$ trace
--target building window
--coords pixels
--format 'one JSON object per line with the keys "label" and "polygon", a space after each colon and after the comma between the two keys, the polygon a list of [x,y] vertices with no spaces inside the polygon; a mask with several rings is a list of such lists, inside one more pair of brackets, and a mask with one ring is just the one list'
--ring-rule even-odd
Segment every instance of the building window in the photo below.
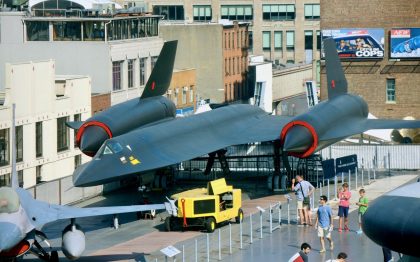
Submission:
{"label": "building window", "polygon": [[113,87],[113,91],[116,91],[121,90],[122,86],[122,76],[121,78],[122,73],[122,69],[123,61],[116,61],[112,63],[112,69]]}
{"label": "building window", "polygon": [[81,165],[81,155],[79,154],[80,155],[76,155],[74,159],[75,169],[79,166]]}
{"label": "building window", "polygon": [[187,102],[187,91],[188,87],[183,87],[182,90],[182,103],[184,106]]}
{"label": "building window", "polygon": [[321,48],[321,31],[319,30],[316,31],[317,37],[317,50],[320,50]]}
{"label": "building window", "polygon": [[181,5],[172,5],[168,6],[164,5],[157,5],[153,6],[153,14],[156,15],[160,15],[164,16],[164,19],[167,20],[184,20],[184,7]]}
{"label": "building window", "polygon": [[396,101],[395,90],[395,79],[387,79],[387,88],[386,86],[387,94],[387,102],[394,102]]}
{"label": "building window", "polygon": [[257,82],[256,88],[254,96],[255,105],[260,106],[261,100],[262,88],[262,84],[264,83],[260,82]]}
{"label": "building window", "polygon": [[305,18],[305,19],[312,20],[316,19],[320,19],[320,4],[305,4],[304,8]]}
{"label": "building window", "polygon": [[146,78],[146,64],[147,58],[140,58],[139,61],[139,65],[140,81],[140,86],[144,86],[146,81],[145,82]]}
{"label": "building window", "polygon": [[295,18],[295,5],[293,4],[273,4],[269,5],[263,5],[263,20],[269,20],[273,21],[284,20],[294,20]]}
{"label": "building window", "polygon": [[25,21],[26,27],[27,42],[28,41],[49,41],[49,22],[47,21]]}
{"label": "building window", "polygon": [[[74,117],[74,121],[77,122],[81,122],[81,114],[75,114]],[[78,147],[77,144],[77,138],[76,140],[77,134],[77,130],[74,130],[74,146],[75,148]]]}
{"label": "building window", "polygon": [[60,22],[52,22],[53,28],[53,41],[81,41],[81,22],[80,22],[58,21]]}
{"label": "building window", "polygon": [[292,51],[294,50],[295,40],[294,41],[295,36],[295,32],[293,31],[287,31],[286,34],[286,47],[288,51]]}
{"label": "building window", "polygon": [[263,50],[270,51],[271,49],[271,32],[269,31],[263,31]]}
{"label": "building window", "polygon": [[0,175],[0,187],[9,186],[10,186],[10,174],[3,174],[5,175]]}
{"label": "building window", "polygon": [[193,20],[196,21],[205,21],[203,22],[211,21],[212,17],[211,6],[209,5],[197,5],[193,6]]}
{"label": "building window", "polygon": [[43,136],[42,127],[42,122],[36,122],[35,126],[36,128],[36,157],[42,157],[43,153],[42,136]]}
{"label": "building window", "polygon": [[57,152],[62,152],[60,151],[68,150],[69,146],[69,134],[68,129],[65,124],[68,120],[68,117],[60,117],[62,118],[57,118]]}
{"label": "building window", "polygon": [[151,59],[151,70],[153,70],[153,69],[156,64],[158,57],[159,56],[152,56]]}
{"label": "building window", "polygon": [[248,31],[248,42],[249,48],[248,48],[251,53],[253,50],[253,31]]}
{"label": "building window", "polygon": [[275,31],[274,34],[274,49],[276,50],[280,50],[281,52],[282,48],[282,40],[283,42],[282,32],[280,31]]}
{"label": "building window", "polygon": [[17,170],[18,180],[19,187],[23,187],[24,186],[23,173],[24,173],[23,170],[19,170],[18,172]]}
{"label": "building window", "polygon": [[9,164],[9,129],[4,129],[0,130],[0,166],[4,166]]}
{"label": "building window", "polygon": [[178,97],[179,89],[177,88],[176,87],[175,92],[173,99],[173,103],[175,104],[176,107],[178,104]]}
{"label": "building window", "polygon": [[194,101],[194,90],[193,86],[190,86],[189,92],[190,90],[189,94],[190,92],[190,101],[188,102],[193,103]]}
{"label": "building window", "polygon": [[136,60],[132,59],[129,59],[127,65],[128,63],[128,88],[130,88],[134,87],[134,61]]}
{"label": "building window", "polygon": [[42,165],[38,165],[40,166],[36,166],[36,184],[38,184],[42,182]]}
{"label": "building window", "polygon": [[313,48],[313,31],[306,31],[304,32],[305,36],[305,50],[312,50]]}
{"label": "building window", "polygon": [[16,126],[16,162],[22,162],[23,160],[23,126]]}
{"label": "building window", "polygon": [[222,5],[221,8],[221,19],[238,20],[253,20],[253,9],[252,5]]}

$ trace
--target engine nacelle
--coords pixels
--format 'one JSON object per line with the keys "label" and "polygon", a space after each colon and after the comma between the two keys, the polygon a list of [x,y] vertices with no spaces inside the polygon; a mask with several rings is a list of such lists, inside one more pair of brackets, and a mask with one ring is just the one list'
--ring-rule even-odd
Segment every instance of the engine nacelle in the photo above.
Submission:
{"label": "engine nacelle", "polygon": [[64,254],[68,259],[73,260],[77,259],[81,256],[85,249],[85,235],[83,231],[81,229],[79,225],[75,224],[70,224],[63,230],[62,237],[62,250]]}
{"label": "engine nacelle", "polygon": [[140,100],[137,98],[115,105],[104,111],[95,115],[84,122],[78,130],[76,137],[76,143],[84,154],[91,156],[95,155],[105,140],[117,136],[124,134],[142,126],[148,125],[169,118],[174,118],[176,114],[176,108],[173,102],[165,97],[159,96]]}

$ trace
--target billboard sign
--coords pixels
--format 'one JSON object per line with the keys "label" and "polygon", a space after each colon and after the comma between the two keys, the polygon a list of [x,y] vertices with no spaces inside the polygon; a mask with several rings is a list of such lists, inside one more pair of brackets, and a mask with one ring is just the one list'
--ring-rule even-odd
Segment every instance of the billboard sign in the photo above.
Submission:
{"label": "billboard sign", "polygon": [[336,29],[322,30],[322,39],[331,38],[335,39],[338,54],[341,59],[382,59],[384,56],[384,30],[375,28],[354,28],[350,29]]}
{"label": "billboard sign", "polygon": [[420,28],[395,28],[391,29],[390,36],[390,58],[420,58]]}
{"label": "billboard sign", "polygon": [[353,154],[355,155],[350,155],[342,157],[336,159],[336,173],[349,172],[349,171],[354,172],[357,167],[357,155]]}

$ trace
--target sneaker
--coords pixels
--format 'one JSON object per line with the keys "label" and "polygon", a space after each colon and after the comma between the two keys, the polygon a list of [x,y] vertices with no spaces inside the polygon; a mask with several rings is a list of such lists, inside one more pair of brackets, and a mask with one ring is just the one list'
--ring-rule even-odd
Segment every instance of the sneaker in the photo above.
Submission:
{"label": "sneaker", "polygon": [[338,232],[341,233],[342,231],[342,229],[340,228],[338,228]]}
{"label": "sneaker", "polygon": [[305,223],[303,223],[303,226],[307,226],[307,224]]}
{"label": "sneaker", "polygon": [[355,232],[360,235],[361,234],[364,232],[362,230],[359,230]]}
{"label": "sneaker", "polygon": [[324,249],[322,249],[318,252],[321,253],[325,253],[327,251]]}
{"label": "sneaker", "polygon": [[303,225],[305,224],[300,224],[300,223],[296,226],[301,227],[305,226]]}
{"label": "sneaker", "polygon": [[344,228],[346,232],[349,232],[349,229],[346,225]]}
{"label": "sneaker", "polygon": [[334,242],[331,242],[330,245],[330,250],[333,250],[334,248]]}

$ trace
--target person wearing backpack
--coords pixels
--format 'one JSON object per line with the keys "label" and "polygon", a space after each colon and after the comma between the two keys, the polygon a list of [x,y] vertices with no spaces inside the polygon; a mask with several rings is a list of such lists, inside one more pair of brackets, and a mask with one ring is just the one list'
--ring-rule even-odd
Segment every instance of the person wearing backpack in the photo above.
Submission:
{"label": "person wearing backpack", "polygon": [[310,219],[309,216],[308,209],[310,205],[310,197],[316,188],[309,182],[304,180],[301,175],[296,175],[296,179],[292,179],[292,189],[297,195],[297,208],[299,213],[300,221],[300,225],[307,225],[307,224],[311,225]]}

